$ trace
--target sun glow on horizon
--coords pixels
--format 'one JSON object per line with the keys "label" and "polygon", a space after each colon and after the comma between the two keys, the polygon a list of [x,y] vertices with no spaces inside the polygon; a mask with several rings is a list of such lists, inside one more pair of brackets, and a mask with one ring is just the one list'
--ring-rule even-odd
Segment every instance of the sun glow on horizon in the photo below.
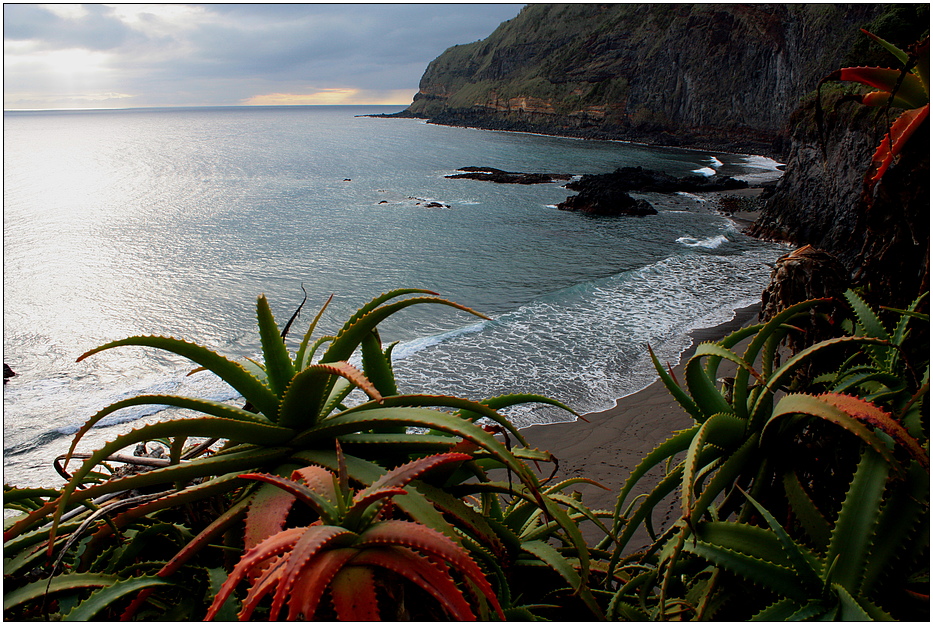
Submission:
{"label": "sun glow on horizon", "polygon": [[317,90],[310,93],[272,93],[253,96],[241,101],[242,105],[253,106],[312,105],[395,105],[406,106],[412,102],[412,91],[408,89],[400,89],[384,91],[363,90],[352,88],[331,88]]}

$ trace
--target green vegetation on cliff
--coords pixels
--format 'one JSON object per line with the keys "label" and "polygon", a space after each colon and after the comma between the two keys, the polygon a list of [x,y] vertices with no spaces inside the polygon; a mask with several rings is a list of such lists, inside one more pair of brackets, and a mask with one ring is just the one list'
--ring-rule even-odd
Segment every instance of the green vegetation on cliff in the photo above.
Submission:
{"label": "green vegetation on cliff", "polygon": [[660,143],[709,144],[727,147],[757,147],[770,145],[783,128],[788,114],[826,72],[840,65],[858,37],[858,29],[885,15],[884,5],[734,5],[544,4],[526,6],[516,18],[504,23],[485,40],[452,47],[429,65],[408,113],[441,123],[565,134],[598,138],[626,138]]}

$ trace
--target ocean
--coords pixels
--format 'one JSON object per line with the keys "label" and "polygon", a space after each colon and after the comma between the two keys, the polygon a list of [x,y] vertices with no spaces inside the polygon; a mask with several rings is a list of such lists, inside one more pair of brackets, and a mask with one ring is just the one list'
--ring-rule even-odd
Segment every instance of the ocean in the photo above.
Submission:
{"label": "ocean", "polygon": [[[514,392],[544,393],[583,413],[604,409],[655,380],[645,345],[673,363],[690,343],[689,332],[731,319],[734,309],[757,302],[783,246],[746,238],[730,220],[710,210],[704,194],[643,194],[661,213],[645,218],[598,218],[555,209],[571,193],[559,184],[511,185],[444,178],[463,166],[488,166],[512,171],[585,174],[638,165],[672,174],[725,174],[754,181],[777,179],[776,162],[760,157],[431,125],[419,120],[360,117],[396,111],[398,107],[236,107],[4,113],[4,290],[3,359],[17,374],[4,387],[4,482],[26,487],[61,483],[51,464],[83,422],[107,404],[139,393],[174,393],[231,402],[237,395],[207,371],[190,376],[191,362],[154,349],[118,347],[76,363],[78,355],[104,342],[137,334],[171,335],[205,344],[226,355],[245,359],[260,353],[255,326],[255,297],[264,292],[282,326],[308,292],[308,303],[291,333],[297,342],[323,301],[335,295],[320,328],[334,332],[352,312],[380,293],[400,287],[425,288],[488,315],[489,321],[437,305],[413,306],[380,326],[383,342],[397,341],[395,370],[403,392],[449,393],[476,399]],[[142,423],[174,417],[175,411],[147,407],[117,412],[93,429],[82,448],[100,443]],[[519,427],[574,418],[554,408],[530,404],[507,413]]]}

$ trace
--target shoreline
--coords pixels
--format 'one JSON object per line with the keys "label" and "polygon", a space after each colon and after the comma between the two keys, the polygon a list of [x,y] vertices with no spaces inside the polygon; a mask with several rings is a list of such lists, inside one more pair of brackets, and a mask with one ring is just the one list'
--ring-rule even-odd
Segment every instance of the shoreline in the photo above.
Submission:
{"label": "shoreline", "polygon": [[[558,468],[553,482],[576,477],[587,477],[605,486],[607,490],[588,484],[575,484],[572,489],[583,494],[583,502],[592,510],[613,510],[620,490],[630,473],[647,454],[676,431],[693,425],[693,421],[670,394],[659,378],[648,386],[616,400],[615,406],[606,410],[583,415],[586,420],[527,426],[521,430],[530,447],[550,451],[558,460]],[[734,310],[733,318],[716,326],[694,330],[691,334],[692,345],[680,355],[680,362],[673,368],[677,379],[683,381],[682,370],[701,342],[718,340],[746,325],[756,322],[760,303]],[[550,474],[552,466],[541,466],[542,478]],[[592,533],[591,537],[598,539],[599,533]]]}

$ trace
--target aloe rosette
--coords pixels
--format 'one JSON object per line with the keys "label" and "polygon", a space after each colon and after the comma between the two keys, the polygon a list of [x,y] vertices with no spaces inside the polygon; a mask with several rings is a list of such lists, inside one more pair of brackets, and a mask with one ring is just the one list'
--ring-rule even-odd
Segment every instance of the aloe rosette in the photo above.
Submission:
{"label": "aloe rosette", "polygon": [[[89,454],[61,491],[29,499],[30,506],[5,524],[5,546],[22,549],[13,560],[22,569],[39,558],[43,532],[49,552],[73,545],[81,533],[92,532],[87,553],[102,549],[109,535],[156,513],[222,497],[227,502],[221,517],[172,559],[176,571],[213,537],[241,521],[253,498],[265,497],[272,486],[240,478],[241,473],[261,471],[286,475],[297,466],[315,464],[336,470],[335,439],[344,446],[351,479],[370,484],[379,474],[410,459],[468,444],[472,460],[506,468],[530,493],[540,493],[539,481],[522,459],[551,460],[550,454],[530,449],[521,434],[497,410],[519,402],[538,401],[571,410],[559,402],[536,395],[513,395],[477,402],[453,397],[429,395],[398,395],[391,363],[392,346],[383,349],[376,326],[394,313],[416,304],[439,304],[482,315],[424,290],[406,289],[380,295],[355,313],[335,336],[312,337],[327,304],[323,305],[292,356],[284,337],[295,316],[281,333],[264,296],[257,299],[257,315],[263,361],[236,362],[200,345],[168,337],[138,336],[107,343],[82,355],[80,359],[120,346],[141,346],[171,351],[218,375],[246,400],[244,408],[197,398],[166,395],[142,395],[114,403],[91,417],[76,435],[65,461],[71,458],[84,434],[105,416],[126,407],[151,404],[166,405],[194,411],[199,415],[150,424],[124,434]],[[169,447],[168,466],[102,481],[96,467],[127,446],[156,439]],[[416,521],[459,540],[451,527],[425,496],[412,489],[393,500]],[[157,491],[131,506],[104,500],[135,488]],[[509,448],[477,422],[485,418],[518,442]],[[91,512],[81,510],[101,505],[112,519],[85,526]],[[370,400],[352,408],[345,407],[344,399],[357,388]],[[222,448],[206,451],[192,439],[222,439]],[[359,349],[362,353],[362,370],[346,362]],[[82,559],[84,571],[91,556]]]}
{"label": "aloe rosette", "polygon": [[[249,587],[237,618],[247,621],[265,596],[273,596],[268,620],[277,620],[287,605],[287,620],[313,620],[328,588],[333,608],[340,620],[379,620],[378,583],[388,572],[416,586],[429,595],[449,617],[459,620],[477,620],[477,612],[486,616],[486,605],[473,606],[466,596],[473,596],[475,604],[482,597],[501,620],[504,616],[493,589],[467,551],[447,535],[416,522],[381,517],[392,498],[406,493],[405,486],[424,473],[472,459],[465,453],[438,454],[415,460],[383,475],[371,485],[354,493],[350,488],[345,461],[338,447],[338,475],[315,465],[295,470],[290,480],[267,474],[246,474],[241,477],[274,485],[279,492],[250,511],[268,518],[262,519],[267,531],[252,534],[247,544],[248,548],[218,592],[206,616],[211,621],[241,582],[247,581]],[[294,502],[301,502],[315,511],[319,520],[305,527],[284,528],[286,517]]]}

